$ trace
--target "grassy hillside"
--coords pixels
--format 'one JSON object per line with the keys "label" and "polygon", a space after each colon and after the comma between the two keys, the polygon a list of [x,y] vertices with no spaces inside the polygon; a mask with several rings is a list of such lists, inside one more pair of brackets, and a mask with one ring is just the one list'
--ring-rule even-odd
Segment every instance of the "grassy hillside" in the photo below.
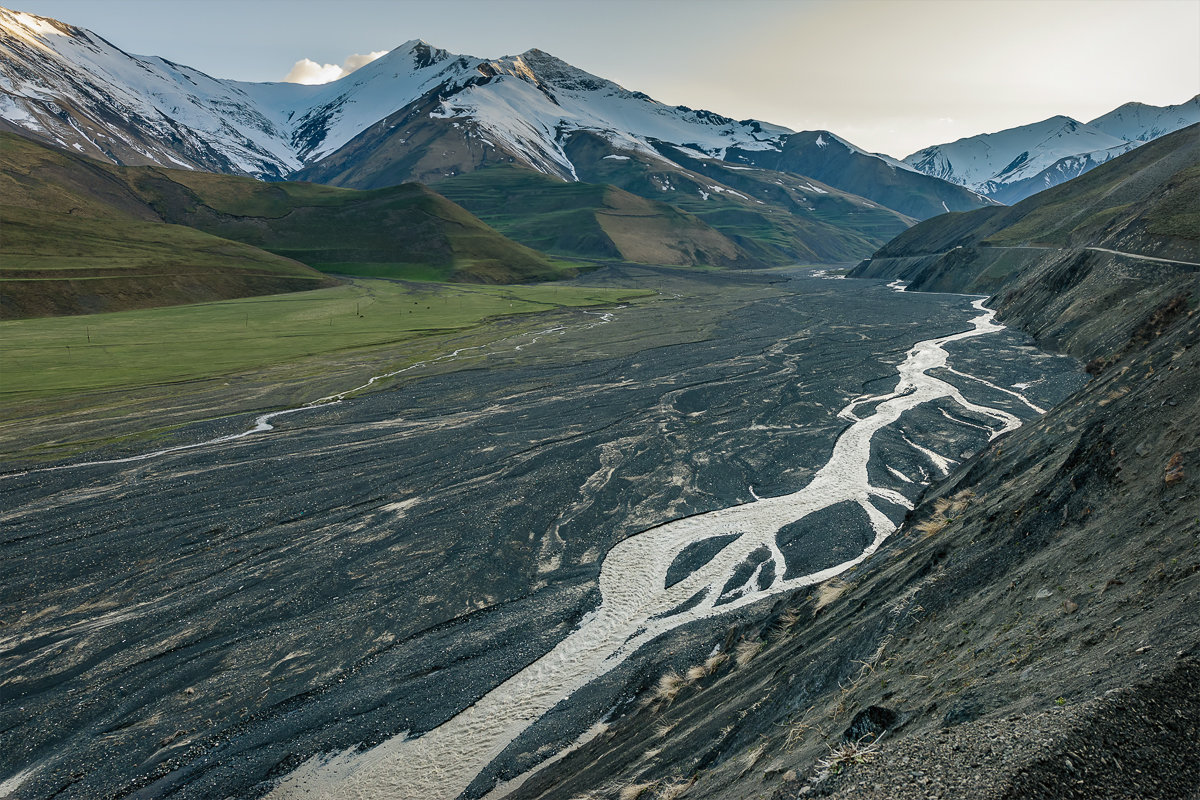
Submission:
{"label": "grassy hillside", "polygon": [[0,223],[4,224],[3,266],[0,270],[0,314],[6,318],[121,310],[316,288],[334,283],[317,270],[371,276],[498,283],[546,279],[572,273],[570,268],[503,237],[463,209],[424,187],[409,184],[367,193],[301,183],[271,184],[245,178],[151,167],[117,167],[47,147],[11,134],[0,133]]}
{"label": "grassy hillside", "polygon": [[358,191],[304,183],[263,183],[250,179],[202,173],[147,169],[130,176],[130,184],[164,220],[184,224],[298,260],[323,271],[371,276],[500,283],[555,278],[563,271],[541,254],[509,240],[460,207],[419,184],[405,184],[372,191]]}
{"label": "grassy hillside", "polygon": [[664,159],[648,152],[617,150],[609,139],[584,131],[574,132],[562,142],[579,182],[616,187],[624,192],[578,186],[532,170],[521,180],[511,157],[489,147],[448,120],[428,118],[433,106],[421,105],[376,124],[335,153],[294,174],[295,178],[371,190],[409,180],[427,182],[515,240],[549,252],[592,258],[615,258],[675,265],[747,266],[860,260],[916,221],[903,213],[800,175],[695,158],[685,149],[662,144]]}
{"label": "grassy hillside", "polygon": [[543,251],[565,255],[671,265],[754,266],[757,262],[728,238],[694,217],[666,204],[648,200],[612,186],[593,183],[569,183],[526,169],[510,166],[493,166],[436,183],[436,189],[514,240]]}
{"label": "grassy hillside", "polygon": [[298,261],[186,227],[163,224],[129,192],[112,167],[56,151],[12,135],[0,134],[0,225],[2,229],[0,276],[0,318],[89,313],[311,289],[332,285],[334,281]]}

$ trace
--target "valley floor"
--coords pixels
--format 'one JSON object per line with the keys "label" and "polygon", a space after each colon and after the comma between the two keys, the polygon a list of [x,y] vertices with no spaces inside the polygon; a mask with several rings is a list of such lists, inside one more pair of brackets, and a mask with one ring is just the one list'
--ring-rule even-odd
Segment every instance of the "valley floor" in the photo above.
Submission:
{"label": "valley floor", "polygon": [[[4,687],[0,774],[17,797],[255,796],[310,760],[434,731],[587,624],[600,601],[601,567],[614,548],[658,524],[798,493],[819,473],[839,435],[883,409],[897,385],[897,367],[915,343],[972,329],[972,297],[898,293],[881,282],[832,280],[800,273],[728,274],[613,266],[586,277],[618,290],[653,289],[658,299],[620,308],[561,310],[535,324],[469,341],[438,340],[418,369],[394,375],[388,388],[271,419],[274,429],[236,438],[255,424],[245,415],[184,427],[152,442],[124,440],[56,465],[12,461],[4,477],[3,557],[14,566],[0,582],[0,678]],[[929,481],[978,452],[1009,416],[1029,420],[1083,383],[1073,361],[1040,352],[1019,332],[999,330],[945,344],[950,369],[931,363],[929,372],[967,402],[947,397],[903,412],[902,422],[878,432],[862,470],[889,498],[872,518],[852,502],[780,533],[778,574],[771,578],[762,559],[731,565],[751,598],[781,580],[845,563],[885,528],[898,523]],[[741,662],[732,632],[761,618],[769,606],[733,602],[726,613],[704,616],[626,652],[543,716],[539,711],[464,777],[470,797],[526,771],[604,718],[629,713],[666,670],[700,664],[715,650]],[[277,790],[284,796],[307,796],[341,786],[310,770],[320,759]],[[702,571],[713,556],[692,548],[670,561],[668,583]],[[385,782],[384,795],[428,797],[423,787]],[[320,376],[323,397],[362,384]],[[698,546],[721,549],[726,531],[714,529],[695,539]],[[465,760],[491,751],[467,738],[457,744]],[[212,443],[130,461],[130,455],[206,441]]]}

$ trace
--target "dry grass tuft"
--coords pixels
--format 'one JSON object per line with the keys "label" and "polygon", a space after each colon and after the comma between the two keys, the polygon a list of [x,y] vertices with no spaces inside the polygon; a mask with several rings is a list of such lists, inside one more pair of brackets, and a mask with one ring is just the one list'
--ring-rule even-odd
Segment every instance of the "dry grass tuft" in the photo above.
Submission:
{"label": "dry grass tuft", "polygon": [[728,654],[724,652],[718,652],[709,656],[702,667],[707,675],[713,675],[728,659]]}
{"label": "dry grass tuft", "polygon": [[833,602],[845,592],[849,588],[846,582],[835,578],[820,585],[817,590],[817,596],[814,610],[819,611]]}
{"label": "dry grass tuft", "polygon": [[656,786],[656,783],[640,783],[626,786],[620,790],[619,797],[620,800],[638,800],[644,796],[650,790]]}
{"label": "dry grass tuft", "polygon": [[684,795],[692,786],[695,782],[697,778],[693,777],[686,781],[678,780],[659,789],[656,795],[656,800],[676,800]]}
{"label": "dry grass tuft", "polygon": [[735,649],[735,662],[740,667],[746,666],[763,649],[764,644],[761,640],[753,639],[746,639],[738,643]]}
{"label": "dry grass tuft", "polygon": [[694,683],[704,678],[709,674],[706,670],[704,665],[694,665],[685,672],[685,679],[688,684]]}
{"label": "dry grass tuft", "polygon": [[861,740],[856,742],[846,742],[831,750],[828,756],[818,760],[816,763],[819,773],[818,781],[829,775],[837,775],[853,764],[863,763],[871,759],[876,753],[878,739],[870,744],[864,745]]}
{"label": "dry grass tuft", "polygon": [[652,702],[661,706],[669,705],[674,700],[685,685],[685,678],[674,669],[670,669],[660,677],[656,687]]}
{"label": "dry grass tuft", "polygon": [[949,498],[938,498],[933,502],[934,513],[927,519],[913,526],[927,537],[940,533],[947,528],[950,523],[970,505],[970,500],[976,496],[972,490],[964,490]]}
{"label": "dry grass tuft", "polygon": [[777,640],[784,638],[799,621],[802,615],[799,609],[795,608],[789,608],[779,616],[774,625],[772,631],[772,638]]}
{"label": "dry grass tuft", "polygon": [[933,536],[941,532],[949,525],[950,521],[947,517],[939,513],[935,513],[933,516],[915,525],[915,528],[927,537]]}

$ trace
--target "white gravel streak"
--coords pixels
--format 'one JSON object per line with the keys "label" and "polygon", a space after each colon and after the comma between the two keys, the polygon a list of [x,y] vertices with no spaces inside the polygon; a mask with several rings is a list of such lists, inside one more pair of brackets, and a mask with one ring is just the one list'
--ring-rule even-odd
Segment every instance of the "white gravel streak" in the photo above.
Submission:
{"label": "white gravel streak", "polygon": [[[314,757],[285,777],[268,796],[273,800],[300,798],[356,798],[360,800],[455,800],[506,747],[557,704],[617,666],[640,647],[675,627],[749,605],[772,595],[828,580],[870,556],[896,527],[873,503],[875,496],[911,509],[911,504],[902,494],[869,484],[867,467],[873,435],[919,405],[944,398],[1004,423],[993,436],[1019,426],[1019,420],[1008,412],[979,406],[964,399],[957,388],[926,373],[947,365],[946,343],[1003,330],[980,299],[971,304],[982,313],[973,319],[971,330],[917,343],[898,367],[899,382],[889,394],[854,400],[846,410],[864,402],[877,402],[874,413],[856,421],[837,439],[830,459],[802,490],[665,523],[630,537],[613,547],[604,560],[599,580],[602,602],[572,633],[540,659],[513,676],[441,726],[413,739],[401,734],[362,753],[351,749],[331,756]],[[777,577],[786,574],[787,565],[775,539],[780,529],[817,511],[845,501],[856,503],[868,514],[875,538],[855,559],[818,572],[787,580],[777,579],[768,589],[758,586],[759,570],[743,585],[725,594],[725,604],[715,605],[736,567],[760,547],[769,549]],[[686,578],[665,589],[666,572],[679,553],[694,542],[730,534],[738,535],[716,557]],[[704,599],[686,611],[670,613],[699,592]]]}
{"label": "white gravel streak", "polygon": [[[441,356],[417,362],[406,367],[371,377],[367,382],[353,388],[315,400],[298,407],[266,413],[255,418],[253,427],[243,431],[198,442],[174,446],[122,458],[85,461],[9,473],[0,475],[0,480],[36,473],[56,471],[103,465],[117,465],[148,460],[179,452],[225,444],[273,430],[272,420],[283,416],[325,408],[339,403],[348,397],[368,389],[378,382],[412,371],[465,358],[463,354],[484,351],[475,357],[484,357],[500,345],[514,340],[528,338],[525,343],[514,347],[514,351],[520,351],[550,334],[560,334],[568,330],[569,326],[557,326],[540,331],[518,334],[476,346],[460,348]],[[574,327],[587,330],[613,321],[616,317],[613,312],[582,311],[583,314],[600,317],[597,321]]]}

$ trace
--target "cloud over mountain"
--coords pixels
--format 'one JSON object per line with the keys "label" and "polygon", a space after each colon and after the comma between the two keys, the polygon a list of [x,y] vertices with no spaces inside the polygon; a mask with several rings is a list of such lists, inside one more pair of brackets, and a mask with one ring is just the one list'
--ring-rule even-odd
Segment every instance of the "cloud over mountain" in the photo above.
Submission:
{"label": "cloud over mountain", "polygon": [[325,84],[346,76],[360,68],[386,54],[388,51],[375,51],[367,54],[351,54],[346,58],[341,66],[329,63],[321,64],[309,58],[304,58],[296,62],[283,80],[284,82],[311,85]]}

